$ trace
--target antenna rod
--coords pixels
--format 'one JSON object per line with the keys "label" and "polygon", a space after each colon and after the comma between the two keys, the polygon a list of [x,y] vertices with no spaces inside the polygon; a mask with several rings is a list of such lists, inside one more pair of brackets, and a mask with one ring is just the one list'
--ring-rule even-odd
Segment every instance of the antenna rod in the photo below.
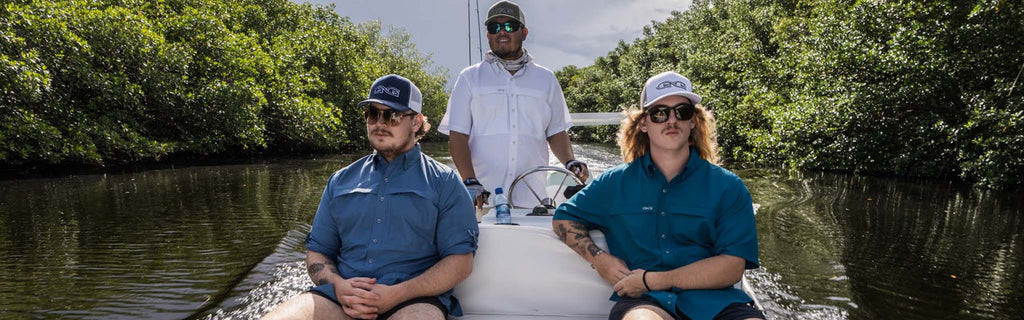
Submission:
{"label": "antenna rod", "polygon": [[482,37],[480,29],[481,23],[480,25],[480,21],[479,0],[476,0],[476,6],[477,22],[478,44],[478,48],[479,58],[482,62]]}
{"label": "antenna rod", "polygon": [[471,16],[472,12],[471,9],[470,0],[467,0],[467,41],[468,41],[467,45],[467,49],[469,64],[472,65],[472,42],[471,37],[472,31]]}

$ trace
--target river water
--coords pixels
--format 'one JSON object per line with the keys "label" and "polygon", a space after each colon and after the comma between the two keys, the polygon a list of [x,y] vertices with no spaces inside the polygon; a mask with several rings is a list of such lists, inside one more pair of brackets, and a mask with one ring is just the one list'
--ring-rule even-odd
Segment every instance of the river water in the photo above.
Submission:
{"label": "river water", "polygon": [[[362,155],[341,155],[314,159],[265,161],[245,164],[172,168],[120,174],[99,174],[0,181],[0,318],[178,319],[183,318],[255,318],[310,285],[303,263],[303,242],[328,175]],[[945,181],[900,179],[729,167],[743,179],[760,207],[757,218],[762,268],[747,273],[770,319],[1019,319],[1024,312],[1024,198],[1020,193],[975,190]],[[620,162],[614,145],[575,145],[576,154],[598,173]],[[451,163],[445,144],[426,144],[423,151],[442,162]]]}

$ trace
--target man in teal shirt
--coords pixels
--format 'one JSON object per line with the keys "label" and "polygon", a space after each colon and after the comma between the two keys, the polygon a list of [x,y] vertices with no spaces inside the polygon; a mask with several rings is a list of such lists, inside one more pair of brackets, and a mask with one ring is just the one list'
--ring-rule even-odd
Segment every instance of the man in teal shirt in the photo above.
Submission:
{"label": "man in teal shirt", "polygon": [[[741,280],[744,270],[758,268],[758,245],[751,197],[743,182],[734,174],[716,165],[718,159],[714,137],[714,118],[700,105],[701,97],[693,93],[690,81],[677,73],[666,72],[648,79],[641,95],[641,110],[633,110],[620,128],[619,143],[626,164],[608,170],[556,210],[553,225],[556,234],[569,246],[592,264],[602,278],[614,286],[613,300],[617,301],[608,319],[638,318],[651,319],[764,319],[764,315],[750,305],[752,299],[732,285]],[[609,252],[605,252],[594,244],[587,231],[598,228],[606,236]]]}

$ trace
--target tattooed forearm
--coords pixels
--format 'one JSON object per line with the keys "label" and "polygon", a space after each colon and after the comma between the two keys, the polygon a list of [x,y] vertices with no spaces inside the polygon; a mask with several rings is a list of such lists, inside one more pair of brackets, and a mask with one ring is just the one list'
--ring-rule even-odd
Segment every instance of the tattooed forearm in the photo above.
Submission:
{"label": "tattooed forearm", "polygon": [[591,256],[595,256],[601,249],[598,248],[590,237],[588,231],[585,226],[581,223],[573,221],[569,221],[564,224],[560,224],[555,228],[555,232],[563,242],[580,255],[584,257]]}
{"label": "tattooed forearm", "polygon": [[324,263],[314,263],[307,266],[307,270],[308,274],[312,277],[314,277],[318,274],[324,269],[325,265]]}
{"label": "tattooed forearm", "polygon": [[554,231],[561,241],[566,242],[567,238],[567,230],[564,224],[558,224]]}
{"label": "tattooed forearm", "polygon": [[321,272],[326,268],[329,272],[340,276],[340,274],[336,267],[332,263],[328,262],[315,262],[307,265],[307,271],[312,281],[318,285],[328,284],[328,277],[325,275],[321,275]]}

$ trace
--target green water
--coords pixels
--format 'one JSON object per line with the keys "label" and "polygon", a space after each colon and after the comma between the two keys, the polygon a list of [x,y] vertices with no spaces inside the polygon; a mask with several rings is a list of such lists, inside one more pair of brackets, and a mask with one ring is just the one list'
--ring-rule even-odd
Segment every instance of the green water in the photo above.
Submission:
{"label": "green water", "polygon": [[[317,159],[281,160],[235,165],[186,167],[127,173],[0,181],[0,318],[82,318],[105,319],[255,318],[310,285],[302,264],[304,239],[328,175],[362,155],[342,155]],[[1007,192],[978,191],[944,181],[873,178],[831,174],[799,174],[778,170],[732,168],[745,181],[760,209],[757,216],[762,268],[748,274],[771,319],[1010,319],[1024,313],[1024,227],[1024,195]],[[598,173],[619,162],[615,146],[576,145],[576,153]],[[451,163],[444,144],[427,144],[424,151],[444,163]]]}

